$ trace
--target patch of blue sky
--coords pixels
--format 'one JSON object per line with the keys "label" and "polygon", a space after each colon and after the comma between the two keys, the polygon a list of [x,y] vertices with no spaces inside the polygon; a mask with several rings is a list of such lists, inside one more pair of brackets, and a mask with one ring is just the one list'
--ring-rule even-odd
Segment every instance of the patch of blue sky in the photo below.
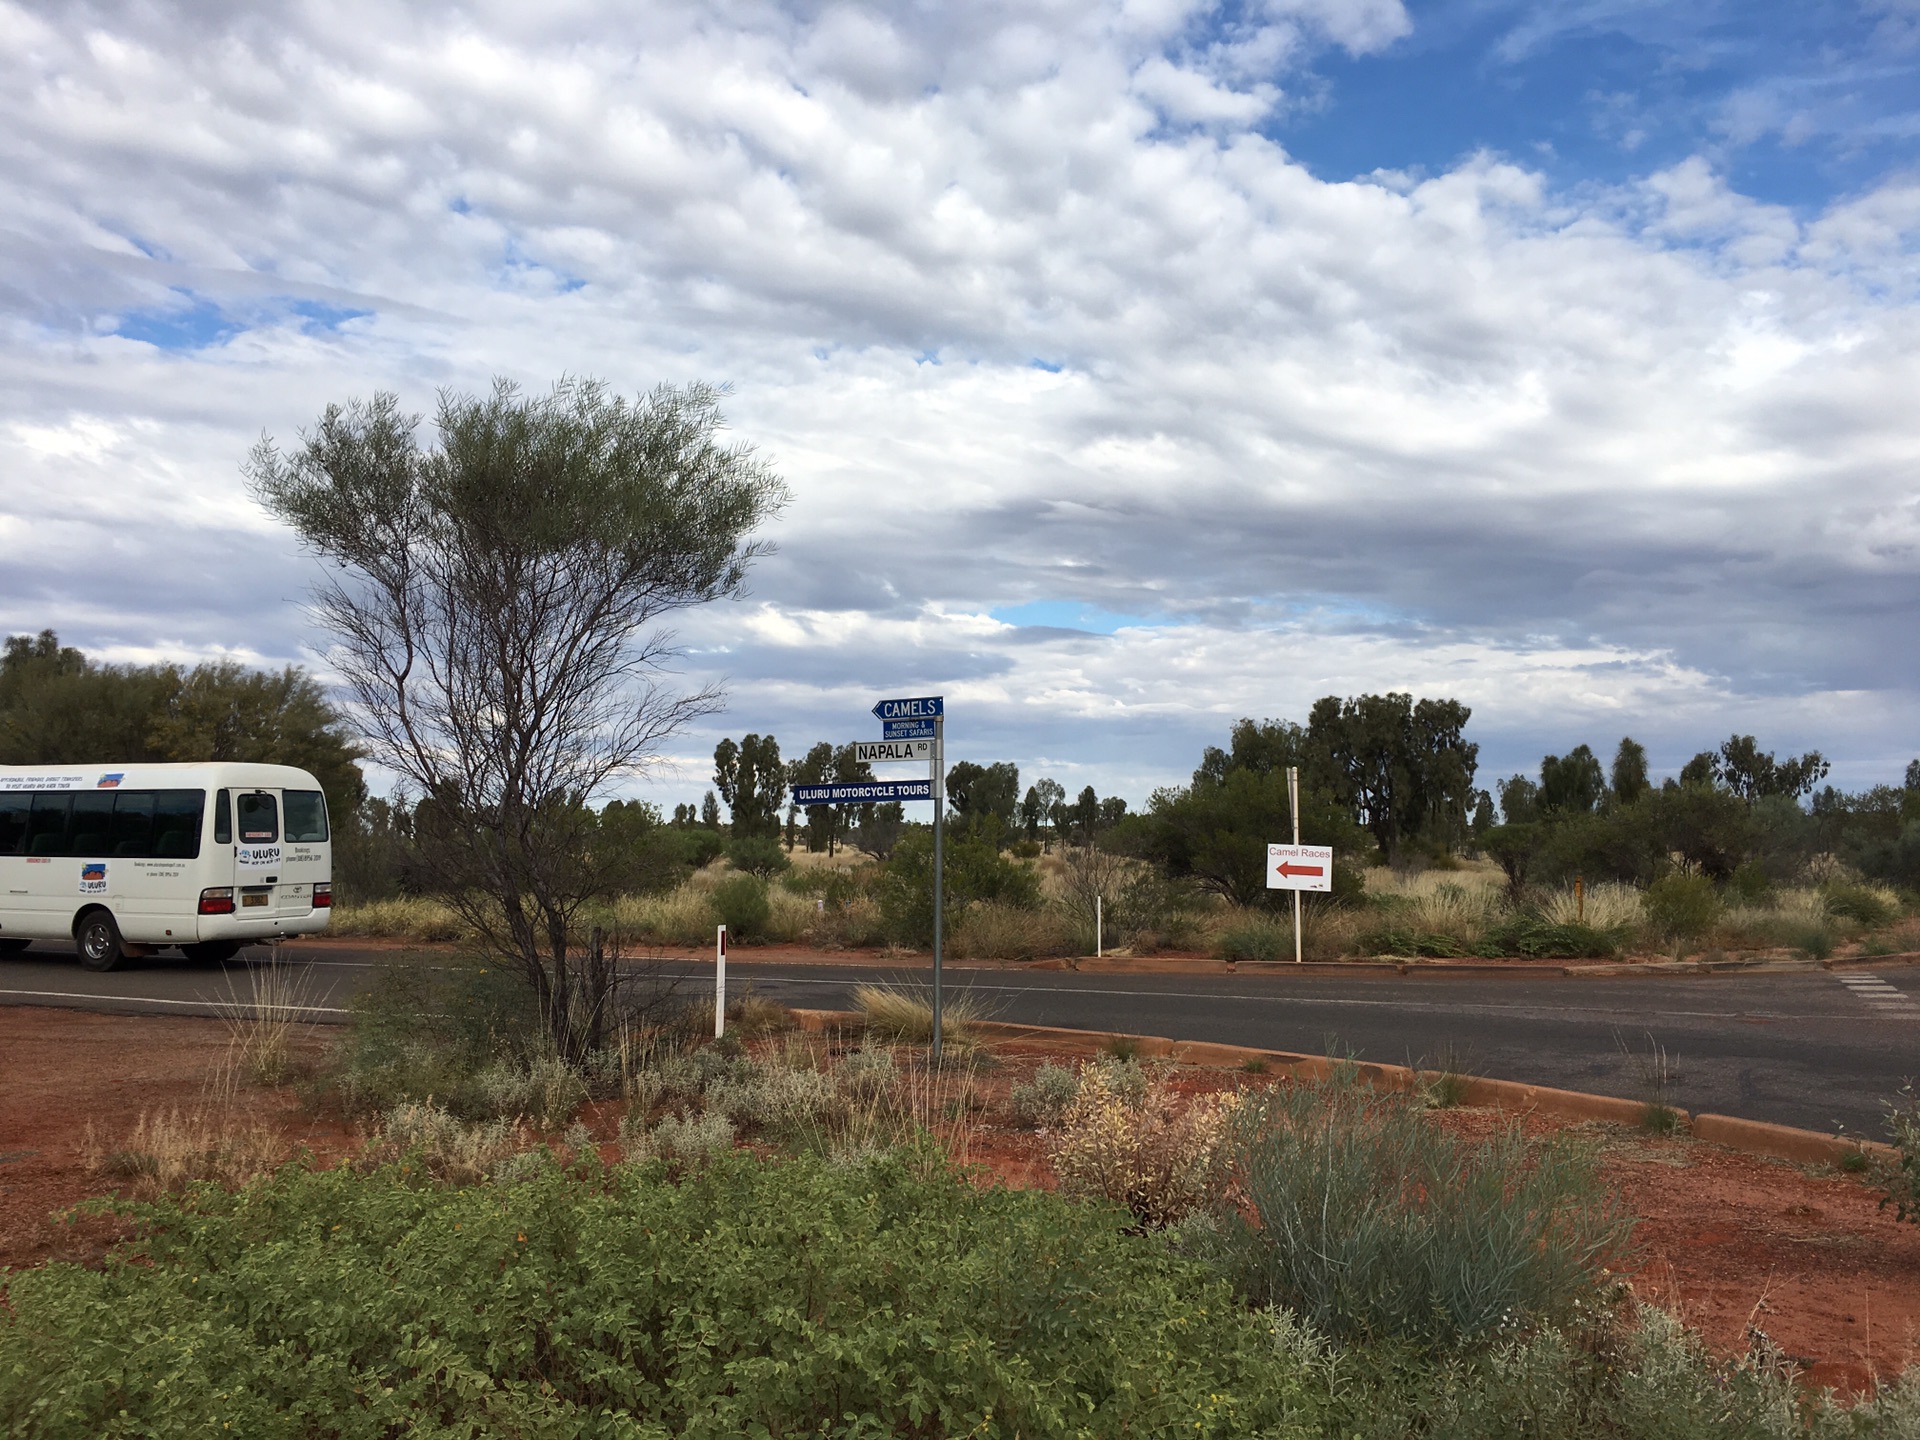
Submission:
{"label": "patch of blue sky", "polygon": [[244,331],[294,320],[305,334],[336,334],[346,323],[373,315],[371,310],[282,295],[248,303],[245,307],[225,306],[187,290],[175,288],[176,304],[133,311],[121,316],[111,333],[168,351],[181,352],[201,350],[221,345]]}
{"label": "patch of blue sky", "polygon": [[1165,617],[1121,614],[1088,603],[1064,600],[1037,600],[1011,606],[997,607],[989,611],[989,617],[1017,627],[1039,627],[1079,631],[1098,634],[1112,634],[1122,629],[1160,626],[1170,623]]}
{"label": "patch of blue sky", "polygon": [[218,305],[176,290],[186,303],[174,306],[133,311],[122,316],[111,333],[167,351],[199,350],[223,343],[244,328],[226,315]]}
{"label": "patch of blue sky", "polygon": [[1065,366],[1061,363],[1051,362],[1034,356],[1029,362],[1029,367],[1054,374],[1060,373]]}
{"label": "patch of blue sky", "polygon": [[1345,179],[1383,169],[1437,174],[1483,148],[1543,171],[1558,185],[1619,183],[1704,153],[1745,195],[1810,211],[1868,187],[1913,157],[1916,118],[1920,118],[1920,45],[1890,32],[1889,12],[1843,0],[1705,0],[1692,6],[1629,0],[1555,4],[1528,0],[1408,0],[1413,32],[1377,54],[1355,56],[1333,49],[1316,58],[1312,77],[1279,77],[1300,103],[1282,109],[1266,127],[1274,139],[1325,179]]}

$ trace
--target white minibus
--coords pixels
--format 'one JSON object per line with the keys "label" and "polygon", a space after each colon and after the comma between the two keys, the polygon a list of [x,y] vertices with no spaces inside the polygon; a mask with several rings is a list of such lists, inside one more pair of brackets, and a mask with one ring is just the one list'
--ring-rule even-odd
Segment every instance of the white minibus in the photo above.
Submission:
{"label": "white minibus", "polygon": [[314,776],[287,765],[226,763],[0,767],[0,953],[22,949],[34,940],[72,940],[87,970],[113,970],[124,958],[174,947],[197,959],[226,960],[244,944],[323,931],[331,914],[331,845],[326,801]]}

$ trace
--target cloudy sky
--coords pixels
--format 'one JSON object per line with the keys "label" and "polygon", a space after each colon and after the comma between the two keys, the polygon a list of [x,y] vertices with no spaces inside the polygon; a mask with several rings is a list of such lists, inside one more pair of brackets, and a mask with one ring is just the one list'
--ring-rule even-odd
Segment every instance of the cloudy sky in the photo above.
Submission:
{"label": "cloudy sky", "polygon": [[239,464],[262,431],[291,442],[328,402],[385,389],[430,412],[437,389],[591,374],[629,391],[700,378],[730,384],[732,428],[776,464],[796,496],[745,599],[687,619],[688,677],[730,676],[731,709],[714,730],[686,736],[645,794],[697,799],[717,734],[773,730],[787,748],[869,736],[877,697],[943,691],[953,758],[995,759],[1139,801],[1242,715],[1302,717],[1315,696],[1399,688],[1468,702],[1486,778],[1631,732],[1666,772],[1737,728],[1772,748],[1822,747],[1848,786],[1896,778],[1920,739],[1920,0],[1145,0],[895,5],[606,3],[0,4],[0,629],[45,627],[105,658],[313,660],[305,560],[245,496]]}

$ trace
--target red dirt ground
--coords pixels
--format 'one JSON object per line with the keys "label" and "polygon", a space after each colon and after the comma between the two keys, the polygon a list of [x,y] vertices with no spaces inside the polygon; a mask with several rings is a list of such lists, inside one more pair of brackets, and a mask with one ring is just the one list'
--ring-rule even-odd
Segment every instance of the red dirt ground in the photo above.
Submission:
{"label": "red dirt ground", "polygon": [[[1808,1366],[1808,1382],[1860,1391],[1905,1369],[1920,1338],[1920,1226],[1897,1224],[1862,1180],[1749,1157],[1687,1139],[1653,1140],[1604,1127],[1583,1127],[1602,1149],[1604,1172],[1641,1223],[1641,1257],[1631,1279],[1639,1293],[1677,1308],[1715,1347],[1729,1353],[1745,1350],[1750,1323]],[[88,1121],[109,1141],[125,1136],[142,1113],[206,1106],[229,1040],[222,1022],[170,1017],[127,1017],[25,1007],[0,1009],[0,1272],[57,1258],[91,1259],[113,1238],[106,1224],[61,1224],[52,1214],[112,1186],[87,1168],[82,1146]],[[987,1121],[972,1128],[965,1156],[1012,1184],[1050,1186],[1053,1180],[1038,1136]],[[324,1160],[352,1150],[357,1141],[337,1123],[313,1118],[287,1091],[240,1091],[248,1115],[276,1123],[287,1137]],[[1023,1042],[995,1048],[1001,1063],[981,1078],[986,1097],[1000,1100],[1054,1048]],[[1190,1092],[1260,1081],[1236,1072],[1195,1068],[1181,1072],[1175,1087]],[[1438,1111],[1446,1123],[1473,1134],[1505,1122],[1494,1111]],[[595,1106],[588,1120],[596,1134],[613,1131],[617,1107]],[[1527,1128],[1543,1131],[1549,1122],[1529,1116]]]}

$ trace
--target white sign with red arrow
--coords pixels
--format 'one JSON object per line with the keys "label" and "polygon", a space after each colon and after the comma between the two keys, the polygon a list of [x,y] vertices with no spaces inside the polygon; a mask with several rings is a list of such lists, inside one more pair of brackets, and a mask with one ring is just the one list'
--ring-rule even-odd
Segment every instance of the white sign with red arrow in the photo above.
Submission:
{"label": "white sign with red arrow", "polygon": [[1267,856],[1266,888],[1316,892],[1331,892],[1333,857],[1331,847],[1290,844],[1269,844]]}

